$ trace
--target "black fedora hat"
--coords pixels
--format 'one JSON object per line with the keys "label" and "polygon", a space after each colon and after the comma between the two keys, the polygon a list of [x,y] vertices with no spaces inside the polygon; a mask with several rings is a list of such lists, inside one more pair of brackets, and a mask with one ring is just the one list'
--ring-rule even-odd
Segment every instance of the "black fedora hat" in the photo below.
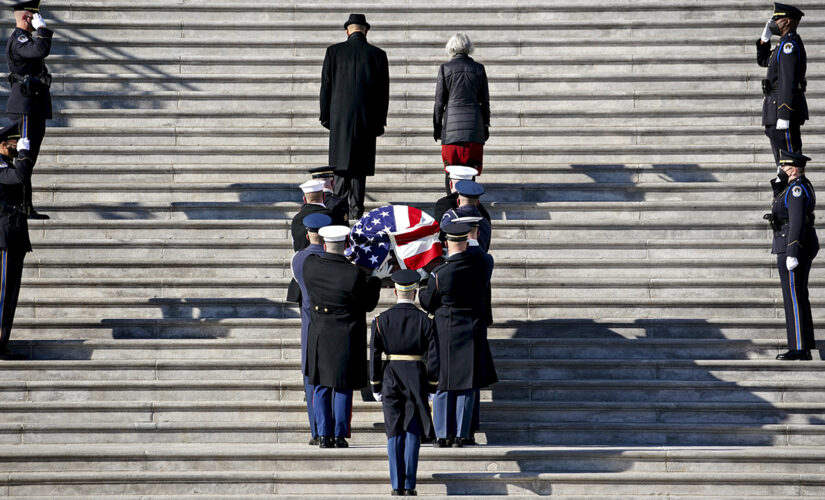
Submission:
{"label": "black fedora hat", "polygon": [[364,26],[369,30],[370,29],[370,25],[366,20],[365,14],[350,14],[349,18],[344,25],[345,30],[350,24],[356,24]]}

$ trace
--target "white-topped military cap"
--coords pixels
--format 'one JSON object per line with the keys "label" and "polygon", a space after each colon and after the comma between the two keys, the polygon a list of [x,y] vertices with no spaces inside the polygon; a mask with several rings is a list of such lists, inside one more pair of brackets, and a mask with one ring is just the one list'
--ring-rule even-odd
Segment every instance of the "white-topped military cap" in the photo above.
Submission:
{"label": "white-topped military cap", "polygon": [[338,242],[345,241],[350,231],[350,230],[347,226],[335,225],[327,226],[320,228],[318,234],[323,238],[325,242]]}
{"label": "white-topped military cap", "polygon": [[478,175],[478,170],[474,168],[465,166],[454,165],[446,167],[446,171],[450,174],[450,178],[454,180],[471,180]]}
{"label": "white-topped military cap", "polygon": [[323,191],[325,182],[321,180],[311,180],[303,183],[299,186],[301,190],[305,193],[311,193],[316,192]]}
{"label": "white-topped military cap", "polygon": [[484,218],[476,216],[466,216],[452,219],[452,223],[462,224],[466,224],[472,227],[478,227],[480,222]]}

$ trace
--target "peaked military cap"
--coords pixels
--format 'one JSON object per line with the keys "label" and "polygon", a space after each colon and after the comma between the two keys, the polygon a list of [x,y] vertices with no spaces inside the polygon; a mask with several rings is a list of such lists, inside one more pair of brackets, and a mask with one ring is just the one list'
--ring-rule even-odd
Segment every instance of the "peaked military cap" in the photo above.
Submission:
{"label": "peaked military cap", "polygon": [[478,170],[474,168],[466,166],[458,165],[453,165],[446,167],[446,170],[452,180],[473,180],[478,174]]}
{"label": "peaked military cap", "polygon": [[469,198],[478,198],[485,193],[484,187],[480,184],[474,181],[468,180],[463,180],[456,183],[455,187],[459,195]]}
{"label": "peaked military cap", "polygon": [[4,141],[12,139],[20,139],[19,127],[16,123],[3,128],[0,132],[0,141]]}
{"label": "peaked military cap", "polygon": [[318,232],[322,228],[328,226],[332,224],[332,218],[325,214],[319,213],[315,213],[307,216],[303,218],[302,222],[306,229],[310,232]]}
{"label": "peaked military cap", "polygon": [[370,29],[370,25],[366,20],[365,14],[350,14],[349,18],[344,25],[345,30],[350,24],[356,24],[364,26],[369,30]]}
{"label": "peaked military cap", "polygon": [[323,191],[324,186],[324,182],[320,180],[311,180],[303,183],[299,186],[301,190],[305,193],[310,193]]}
{"label": "peaked military cap", "polygon": [[446,239],[449,241],[454,241],[458,242],[467,240],[471,230],[470,226],[463,224],[451,223],[440,228],[446,235]]}
{"label": "peaked military cap", "polygon": [[13,10],[18,11],[24,10],[32,12],[39,12],[40,0],[34,0],[30,1],[26,1],[17,3],[12,6]]}
{"label": "peaked military cap", "polygon": [[319,229],[319,235],[327,242],[341,242],[346,240],[349,233],[349,228],[345,226],[335,225],[329,225],[331,226],[326,226]]}
{"label": "peaked military cap", "polygon": [[316,167],[308,170],[311,175],[311,179],[320,179],[325,178],[334,177],[334,168],[331,166],[324,166],[320,167]]}
{"label": "peaked military cap", "polygon": [[791,165],[802,168],[806,166],[807,162],[811,161],[811,158],[796,152],[789,152],[785,150],[780,149],[780,165]]}
{"label": "peaked military cap", "polygon": [[479,227],[482,217],[474,216],[466,216],[452,219],[453,223],[461,224],[465,224],[472,228]]}
{"label": "peaked military cap", "polygon": [[786,4],[779,3],[775,3],[773,19],[777,19],[785,17],[798,20],[804,16],[804,12],[797,8]]}
{"label": "peaked military cap", "polygon": [[417,286],[421,277],[418,272],[408,269],[404,269],[394,272],[391,276],[391,278],[395,284],[395,288],[400,291],[409,291],[414,290]]}

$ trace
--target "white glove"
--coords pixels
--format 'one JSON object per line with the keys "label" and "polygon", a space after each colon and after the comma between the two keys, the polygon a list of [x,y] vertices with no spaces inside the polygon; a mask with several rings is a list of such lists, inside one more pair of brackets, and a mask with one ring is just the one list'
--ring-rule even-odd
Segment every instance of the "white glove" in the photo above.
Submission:
{"label": "white glove", "polygon": [[429,395],[428,393],[428,400],[431,404],[433,402],[435,395],[434,393],[430,393]]}
{"label": "white glove", "polygon": [[378,392],[380,393],[373,393],[374,399],[379,402],[382,402],[383,398],[383,397],[382,393]]}
{"label": "white glove", "polygon": [[769,43],[772,35],[771,31],[769,27],[771,20],[768,20],[762,33],[761,37],[761,41],[764,43]]}
{"label": "white glove", "polygon": [[789,127],[789,120],[777,119],[776,126],[776,130],[787,130]]}
{"label": "white glove", "polygon": [[24,138],[19,139],[17,143],[17,150],[20,151],[27,150],[27,152],[30,148],[30,142],[28,138],[24,137]]}
{"label": "white glove", "polygon": [[418,269],[417,270],[417,271],[422,280],[427,279],[429,279],[429,273],[428,273],[422,268]]}
{"label": "white glove", "polygon": [[798,259],[794,257],[786,257],[786,266],[788,271],[793,271],[798,265]]}
{"label": "white glove", "polygon": [[35,29],[46,28],[46,24],[41,14],[37,13],[33,15],[32,21],[32,25]]}

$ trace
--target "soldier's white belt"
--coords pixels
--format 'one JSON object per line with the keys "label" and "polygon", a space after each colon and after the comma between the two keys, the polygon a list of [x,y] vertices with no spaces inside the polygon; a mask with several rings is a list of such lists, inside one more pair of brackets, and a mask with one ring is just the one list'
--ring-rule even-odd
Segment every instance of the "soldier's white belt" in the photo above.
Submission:
{"label": "soldier's white belt", "polygon": [[387,354],[387,361],[423,361],[423,356],[419,355],[413,355],[391,354]]}

